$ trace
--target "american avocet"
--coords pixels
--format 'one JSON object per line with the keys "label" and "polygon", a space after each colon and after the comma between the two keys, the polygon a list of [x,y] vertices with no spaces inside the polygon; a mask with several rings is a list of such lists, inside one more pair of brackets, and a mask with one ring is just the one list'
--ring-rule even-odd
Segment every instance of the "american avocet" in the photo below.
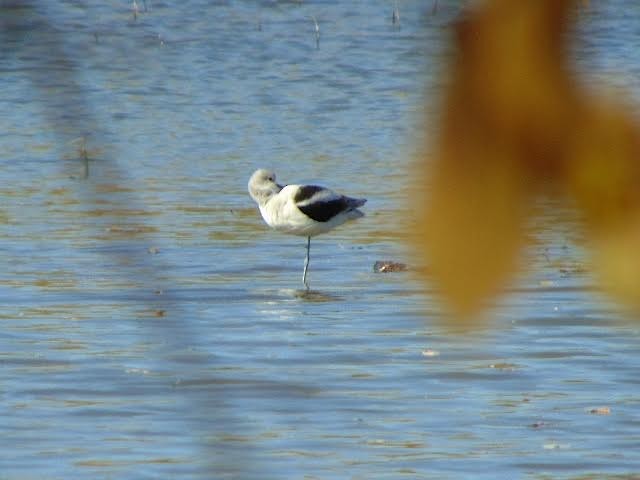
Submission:
{"label": "american avocet", "polygon": [[289,185],[283,186],[276,183],[276,177],[274,172],[264,169],[259,169],[253,173],[248,183],[248,189],[251,196],[257,203],[264,220],[271,228],[284,233],[307,237],[307,250],[303,273],[303,282],[308,291],[307,273],[309,262],[311,237],[327,232],[349,220],[360,218],[365,215],[357,208],[365,204],[366,199],[351,198],[337,193],[329,189],[315,185]]}

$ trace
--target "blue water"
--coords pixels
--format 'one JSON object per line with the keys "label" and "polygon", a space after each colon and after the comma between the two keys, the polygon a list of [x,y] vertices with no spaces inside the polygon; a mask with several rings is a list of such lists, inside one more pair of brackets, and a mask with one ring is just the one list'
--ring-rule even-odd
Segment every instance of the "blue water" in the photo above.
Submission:
{"label": "blue water", "polygon": [[[401,241],[411,161],[424,139],[420,129],[423,114],[437,109],[444,63],[450,54],[448,27],[459,11],[461,2],[442,2],[435,16],[428,1],[399,1],[400,24],[392,24],[393,1],[276,1],[166,2],[147,0],[134,20],[131,2],[30,2],[21,11],[1,9],[0,114],[0,251],[5,264],[0,280],[0,400],[0,479],[202,478],[283,479],[633,478],[640,475],[640,421],[637,371],[640,329],[597,292],[574,213],[544,200],[531,233],[540,240],[525,257],[528,270],[488,316],[487,326],[467,336],[447,331],[438,298],[407,273],[375,274],[372,267],[378,259],[413,263]],[[353,196],[367,197],[366,217],[312,241],[309,295],[300,288],[306,241],[268,231],[246,191],[246,183],[254,168],[273,167],[282,183],[317,182]],[[575,62],[590,71],[589,82],[609,81],[638,97],[638,53],[633,2],[594,2],[582,16]]]}

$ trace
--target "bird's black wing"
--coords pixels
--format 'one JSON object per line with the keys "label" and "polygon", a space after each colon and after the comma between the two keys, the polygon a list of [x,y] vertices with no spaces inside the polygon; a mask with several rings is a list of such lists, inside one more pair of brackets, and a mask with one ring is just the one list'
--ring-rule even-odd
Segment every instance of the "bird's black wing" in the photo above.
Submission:
{"label": "bird's black wing", "polygon": [[337,215],[352,208],[348,198],[338,194],[326,188],[314,185],[300,186],[294,197],[295,204],[305,215],[318,222],[327,222]]}

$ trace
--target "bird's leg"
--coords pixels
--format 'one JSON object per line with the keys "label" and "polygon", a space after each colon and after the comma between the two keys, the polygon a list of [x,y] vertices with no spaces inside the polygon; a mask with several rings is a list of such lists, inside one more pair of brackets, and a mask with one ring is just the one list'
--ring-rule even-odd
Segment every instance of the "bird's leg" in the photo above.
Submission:
{"label": "bird's leg", "polygon": [[306,279],[310,256],[310,236],[308,236],[307,243],[307,251],[304,265],[303,276],[303,282],[306,287],[307,290],[309,290],[309,284],[308,284]]}

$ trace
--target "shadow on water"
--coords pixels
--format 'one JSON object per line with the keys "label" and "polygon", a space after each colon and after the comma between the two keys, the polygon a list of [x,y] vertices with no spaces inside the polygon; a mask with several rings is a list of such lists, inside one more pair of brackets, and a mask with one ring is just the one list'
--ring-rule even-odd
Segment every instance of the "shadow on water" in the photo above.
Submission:
{"label": "shadow on water", "polygon": [[318,290],[308,289],[310,290],[303,289],[293,291],[293,296],[302,300],[314,303],[335,302],[345,300],[342,296],[332,293],[328,293]]}
{"label": "shadow on water", "polygon": [[328,303],[346,301],[344,295],[325,291],[310,289],[309,290],[303,289],[282,288],[280,289],[260,289],[250,292],[243,289],[237,289],[235,297],[232,293],[228,298],[243,301],[268,302],[290,302],[293,300],[311,303]]}

